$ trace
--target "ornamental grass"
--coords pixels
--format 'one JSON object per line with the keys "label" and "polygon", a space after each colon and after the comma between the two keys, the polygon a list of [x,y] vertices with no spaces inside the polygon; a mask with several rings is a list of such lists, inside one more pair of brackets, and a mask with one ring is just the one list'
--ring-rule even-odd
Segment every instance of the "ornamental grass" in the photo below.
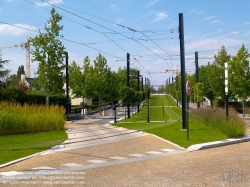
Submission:
{"label": "ornamental grass", "polygon": [[6,135],[17,134],[31,133],[38,132],[46,132],[51,131],[60,130],[64,129],[65,120],[64,115],[65,113],[65,109],[56,105],[49,106],[49,107],[41,105],[30,105],[26,104],[22,105],[18,103],[4,102],[0,102],[0,136]]}
{"label": "ornamental grass", "polygon": [[205,125],[210,127],[224,134],[229,138],[233,138],[245,136],[244,135],[246,129],[246,125],[244,122],[238,115],[234,110],[230,110],[228,118],[226,118],[226,113],[225,109],[219,108],[198,108],[193,110],[192,110],[190,114],[191,119],[194,118],[199,119],[201,123],[204,123]]}

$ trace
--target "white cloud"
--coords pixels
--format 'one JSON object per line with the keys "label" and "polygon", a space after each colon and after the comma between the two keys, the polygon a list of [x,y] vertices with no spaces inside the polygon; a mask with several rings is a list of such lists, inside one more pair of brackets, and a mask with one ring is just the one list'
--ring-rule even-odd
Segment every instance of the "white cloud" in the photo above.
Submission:
{"label": "white cloud", "polygon": [[208,16],[207,18],[206,16],[204,20],[210,20],[216,18],[216,16]]}
{"label": "white cloud", "polygon": [[219,21],[221,20],[215,20],[211,22],[212,24],[217,23],[221,22]]}
{"label": "white cloud", "polygon": [[2,10],[1,6],[0,8],[0,12]]}
{"label": "white cloud", "polygon": [[244,42],[240,40],[236,40],[229,38],[225,39],[208,39],[200,40],[189,43],[185,45],[185,49],[190,50],[202,50],[220,49],[223,45],[227,47],[235,46],[240,45]]}
{"label": "white cloud", "polygon": [[146,6],[149,7],[157,3],[159,0],[153,0],[149,2]]}
{"label": "white cloud", "polygon": [[195,9],[191,10],[189,14],[193,14],[200,15],[204,12],[203,11],[198,9]]}
{"label": "white cloud", "polygon": [[5,0],[8,2],[12,2],[14,0]]}
{"label": "white cloud", "polygon": [[246,22],[245,25],[250,25],[250,22]]}
{"label": "white cloud", "polygon": [[223,30],[224,29],[219,29],[217,32],[217,34],[222,32]]}
{"label": "white cloud", "polygon": [[63,0],[50,0],[46,1],[49,3],[44,2],[42,3],[36,2],[38,3],[34,3],[39,6],[49,6],[51,4],[62,4],[63,2]]}
{"label": "white cloud", "polygon": [[199,15],[200,15],[204,12],[202,11],[200,11],[196,14]]}
{"label": "white cloud", "polygon": [[[0,35],[7,35],[18,36],[25,35],[31,32],[33,33],[33,32],[28,30],[22,29],[23,28],[29,29],[32,30],[38,31],[38,27],[37,29],[36,27],[24,24],[13,24],[18,27],[11,26],[12,25],[1,24],[0,27]],[[19,27],[23,27],[21,28],[17,28]]]}
{"label": "white cloud", "polygon": [[160,21],[169,17],[168,16],[166,13],[162,12],[158,12],[157,14],[156,12],[156,18],[153,20],[156,22]]}
{"label": "white cloud", "polygon": [[239,31],[235,31],[231,32],[231,34],[236,35],[240,33]]}
{"label": "white cloud", "polygon": [[115,9],[119,7],[114,4],[113,4],[109,6],[110,8]]}

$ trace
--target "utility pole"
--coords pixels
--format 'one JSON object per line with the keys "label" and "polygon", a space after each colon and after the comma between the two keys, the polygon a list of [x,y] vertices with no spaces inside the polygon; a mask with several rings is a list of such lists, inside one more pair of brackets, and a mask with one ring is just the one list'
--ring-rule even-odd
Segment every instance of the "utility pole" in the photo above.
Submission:
{"label": "utility pole", "polygon": [[[131,54],[127,53],[127,87],[130,87],[130,55]],[[128,116],[128,120],[130,117],[130,105],[128,102],[127,106]]]}
{"label": "utility pole", "polygon": [[166,89],[165,87],[166,91],[166,96],[167,94],[167,80],[165,81],[166,83],[165,82],[166,86],[165,85]]}
{"label": "utility pole", "polygon": [[69,92],[69,83],[68,68],[68,52],[65,52],[66,60],[66,114],[67,112],[66,116],[67,114],[67,120],[70,113],[70,107]]}
{"label": "utility pole", "polygon": [[[196,50],[195,55],[195,62],[196,76],[196,83],[199,83],[199,72],[198,59],[198,53]],[[200,106],[200,104],[198,100],[197,102],[197,108],[201,107]]]}
{"label": "utility pole", "polygon": [[178,108],[178,73],[176,76],[176,88],[177,92],[176,96],[177,106]]}
{"label": "utility pole", "polygon": [[181,70],[181,76],[182,94],[182,129],[187,129],[187,116],[186,112],[187,108],[186,103],[186,91],[185,87],[186,87],[185,67],[185,56],[184,39],[184,29],[183,18],[183,14],[181,13],[179,13],[179,29],[180,47],[180,52]]}
{"label": "utility pole", "polygon": [[[139,81],[140,71],[137,71],[137,90],[139,94],[139,88],[140,90],[139,85]],[[137,105],[137,113],[139,113],[139,102]]]}
{"label": "utility pole", "polygon": [[144,91],[143,84],[143,76],[142,79],[142,93]]}

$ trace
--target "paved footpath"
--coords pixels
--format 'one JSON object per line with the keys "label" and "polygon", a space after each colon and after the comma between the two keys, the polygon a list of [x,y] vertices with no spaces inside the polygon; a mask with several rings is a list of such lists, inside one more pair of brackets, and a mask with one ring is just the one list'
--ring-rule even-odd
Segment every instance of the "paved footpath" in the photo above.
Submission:
{"label": "paved footpath", "polygon": [[106,120],[112,120],[111,110],[106,117],[102,117],[97,114],[81,120],[74,120],[66,125],[68,135],[69,139],[61,145],[53,149],[49,150],[25,160],[5,167],[0,168],[0,186],[91,186],[108,186],[106,187],[115,186],[179,186],[250,186],[250,142],[246,142],[209,149],[195,151],[184,149],[161,139],[148,134],[137,131],[114,127],[106,125]]}

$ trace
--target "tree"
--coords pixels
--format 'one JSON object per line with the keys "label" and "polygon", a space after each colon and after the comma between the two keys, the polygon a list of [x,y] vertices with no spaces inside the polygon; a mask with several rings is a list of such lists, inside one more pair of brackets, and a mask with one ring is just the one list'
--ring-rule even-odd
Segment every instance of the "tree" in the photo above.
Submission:
{"label": "tree", "polygon": [[58,13],[56,13],[54,7],[51,11],[51,18],[45,26],[46,33],[41,33],[39,30],[39,35],[33,38],[30,38],[29,41],[35,49],[31,51],[33,57],[32,62],[36,61],[39,63],[37,72],[38,76],[37,82],[42,88],[46,93],[46,105],[49,106],[49,96],[52,94],[64,94],[63,85],[65,79],[61,72],[65,69],[65,64],[64,66],[63,61],[65,54],[65,48],[61,41],[56,38],[60,36],[59,32],[63,29],[63,26],[60,26],[59,23],[62,18]]}
{"label": "tree", "polygon": [[194,87],[193,86],[194,92],[194,102],[195,102],[199,103],[202,102],[202,101],[204,97],[204,84],[202,83],[196,83]]}
{"label": "tree", "polygon": [[112,89],[109,83],[111,78],[111,72],[110,67],[108,67],[106,58],[100,54],[99,54],[94,61],[94,66],[92,70],[91,69],[92,77],[88,76],[87,82],[88,86],[88,93],[99,98],[99,110],[101,110],[101,105],[103,102],[105,97],[107,97],[111,89]]}
{"label": "tree", "polygon": [[1,50],[0,53],[0,80],[1,82],[5,82],[8,77],[9,77],[10,71],[9,69],[4,69],[4,64],[8,64],[9,60],[2,60],[1,55]]}
{"label": "tree", "polygon": [[248,51],[243,44],[242,46],[238,51],[237,55],[231,58],[233,59],[229,62],[229,86],[233,96],[238,96],[236,97],[242,98],[243,106],[243,117],[245,117],[245,109],[244,102],[247,97],[250,96],[250,77],[249,60],[246,59],[250,56],[250,55]]}
{"label": "tree", "polygon": [[83,110],[84,108],[84,98],[87,97],[88,97],[86,90],[86,78],[90,73],[91,68],[92,68],[90,64],[90,60],[88,56],[86,56],[83,62],[85,62],[84,63],[83,67],[81,67],[78,65],[77,65],[75,61],[73,61],[69,68],[69,72],[70,76],[69,81],[69,86],[72,91],[72,93],[74,96],[75,97],[80,97],[83,99],[82,104]]}
{"label": "tree", "polygon": [[106,98],[110,101],[112,101],[112,105],[113,105],[113,101],[118,101],[119,99],[119,93],[120,83],[118,73],[112,71],[111,73],[110,71],[110,74],[108,78],[109,84],[110,89],[109,90],[106,96]]}
{"label": "tree", "polygon": [[119,95],[122,102],[124,104],[134,103],[135,101],[135,90],[126,86],[121,86],[123,87],[120,87],[119,91]]}
{"label": "tree", "polygon": [[222,46],[221,50],[218,53],[218,55],[214,55],[215,60],[214,60],[213,64],[208,64],[208,72],[209,70],[208,77],[208,81],[209,85],[215,96],[216,97],[226,98],[225,97],[225,68],[224,63],[230,61],[231,56],[227,54],[227,52],[225,46]]}
{"label": "tree", "polygon": [[201,66],[199,70],[199,74],[200,82],[203,83],[204,91],[203,89],[204,95],[205,96],[211,101],[211,107],[213,107],[213,101],[215,98],[215,94],[214,96],[213,90],[212,90],[208,80],[209,80],[210,66],[210,64],[206,65],[208,66]]}
{"label": "tree", "polygon": [[10,87],[15,88],[19,81],[20,81],[20,77],[15,74],[10,75],[8,78],[7,77],[5,84],[6,82],[6,87]]}
{"label": "tree", "polygon": [[20,77],[21,77],[22,74],[25,74],[24,67],[23,65],[22,65],[18,67],[17,76]]}
{"label": "tree", "polygon": [[[123,69],[119,68],[118,70],[118,74],[120,82],[120,86],[126,86],[127,84],[127,69],[125,66]],[[132,68],[130,68],[130,88],[134,88],[132,89],[137,90],[137,82],[136,78],[137,76],[137,71],[139,70]]]}

